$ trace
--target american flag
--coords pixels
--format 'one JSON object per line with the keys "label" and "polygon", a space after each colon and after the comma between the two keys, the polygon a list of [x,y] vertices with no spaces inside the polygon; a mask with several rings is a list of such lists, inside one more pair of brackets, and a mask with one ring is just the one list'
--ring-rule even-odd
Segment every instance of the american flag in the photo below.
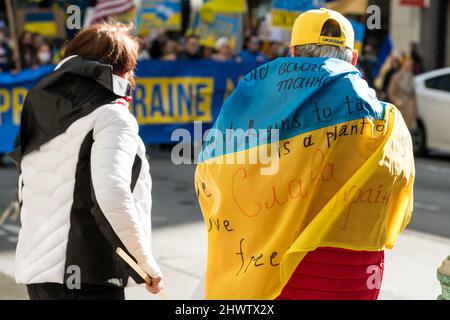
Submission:
{"label": "american flag", "polygon": [[129,10],[134,7],[134,0],[98,0],[96,5],[95,5],[90,23],[91,24],[102,21],[111,16],[121,14]]}

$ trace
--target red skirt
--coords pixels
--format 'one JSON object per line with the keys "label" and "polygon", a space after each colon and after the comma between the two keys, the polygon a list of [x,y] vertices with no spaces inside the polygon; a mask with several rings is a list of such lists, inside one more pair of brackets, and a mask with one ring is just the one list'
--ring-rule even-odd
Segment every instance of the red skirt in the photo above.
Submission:
{"label": "red skirt", "polygon": [[[308,253],[298,266],[278,298],[278,300],[376,300],[378,297],[384,269],[384,251],[356,251],[334,248],[323,247]],[[372,281],[377,277],[377,281]],[[379,274],[374,275],[375,271]]]}

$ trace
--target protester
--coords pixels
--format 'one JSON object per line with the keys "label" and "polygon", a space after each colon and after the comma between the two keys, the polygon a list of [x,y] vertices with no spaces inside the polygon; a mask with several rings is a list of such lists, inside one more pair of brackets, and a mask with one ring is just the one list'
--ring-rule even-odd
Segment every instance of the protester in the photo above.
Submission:
{"label": "protester", "polygon": [[146,36],[141,39],[141,45],[139,51],[138,57],[138,61],[146,60],[150,60],[151,58],[150,52],[152,43],[151,38],[150,36]]}
{"label": "protester", "polygon": [[285,56],[284,51],[283,53],[284,49],[282,43],[281,43],[277,41],[271,41],[268,45],[267,53],[266,56],[269,61],[273,60],[281,56]]}
{"label": "protester", "polygon": [[232,61],[233,57],[233,54],[229,39],[226,37],[222,37],[216,40],[215,47],[216,53],[214,53],[211,57],[211,59],[215,61],[222,62]]}
{"label": "protester", "polygon": [[402,114],[408,128],[412,131],[416,129],[417,125],[417,109],[415,92],[413,68],[414,68],[414,62],[410,57],[406,57],[402,62],[400,70],[393,75],[388,88],[388,96],[391,102],[396,105]]}
{"label": "protester", "polygon": [[33,48],[38,48],[42,45],[47,44],[45,37],[42,35],[37,33],[33,33],[32,36],[32,41],[31,41]]}
{"label": "protester", "polygon": [[180,55],[180,59],[183,60],[194,60],[199,59],[201,58],[201,54],[200,49],[201,49],[200,44],[200,40],[198,36],[194,35],[189,35],[191,36],[187,37],[184,49],[184,52]]}
{"label": "protester", "polygon": [[16,281],[27,285],[28,292],[31,299],[97,299],[124,300],[124,287],[144,281],[116,254],[116,249],[120,248],[129,254],[153,280],[147,288],[152,294],[162,290],[161,272],[152,254],[151,245],[151,182],[144,144],[138,134],[138,124],[128,109],[133,82],[133,75],[138,53],[138,40],[129,34],[131,27],[120,24],[104,24],[94,25],[82,31],[68,45],[64,58],[50,75],[46,76],[35,88],[30,90],[25,100],[22,115],[19,146],[12,155],[21,168],[19,197],[22,202],[21,215],[21,224],[16,253]]}
{"label": "protester", "polygon": [[208,230],[208,248],[206,282],[206,299],[377,299],[381,286],[384,267],[384,248],[392,248],[399,234],[410,221],[413,201],[414,163],[411,138],[399,111],[391,104],[380,102],[356,68],[358,54],[354,47],[354,33],[351,23],[342,15],[331,9],[309,10],[299,16],[293,24],[290,49],[291,57],[281,57],[245,75],[223,106],[212,130],[207,135],[195,176],[196,191]]}
{"label": "protester", "polygon": [[160,59],[163,54],[163,48],[165,44],[169,39],[169,38],[166,31],[164,30],[158,30],[156,35],[152,42],[150,52],[150,56],[154,59]]}
{"label": "protester", "polygon": [[42,43],[37,47],[36,58],[36,62],[37,66],[47,65],[52,63],[52,53],[50,47],[46,43]]}
{"label": "protester", "polygon": [[419,51],[419,47],[418,43],[414,42],[412,44],[411,42],[410,54],[413,61],[413,74],[416,75],[420,74],[424,72],[423,60],[421,55]]}
{"label": "protester", "polygon": [[206,46],[202,46],[201,49],[201,55],[202,59],[208,59],[208,60],[212,59],[213,53],[214,55],[214,48]]}
{"label": "protester", "polygon": [[21,62],[21,67],[25,69],[25,68],[29,68],[36,65],[36,51],[34,47],[32,41],[33,37],[31,33],[24,31],[21,35],[19,39],[20,58]]}
{"label": "protester", "polygon": [[[11,69],[12,61],[12,51],[11,46],[7,37],[6,33],[4,29],[0,29],[0,72],[5,72],[10,70]],[[1,164],[1,160],[0,158],[0,162]]]}
{"label": "protester", "polygon": [[246,49],[241,52],[239,56],[241,58],[241,62],[246,63],[253,63],[255,62],[264,63],[268,61],[267,57],[260,51],[261,43],[257,36],[251,36],[246,43]]}
{"label": "protester", "polygon": [[163,61],[173,61],[177,60],[177,44],[175,41],[168,39],[163,45],[162,51],[162,55],[160,56],[160,60]]}
{"label": "protester", "polygon": [[398,57],[397,56],[393,56],[390,60],[390,64],[389,68],[384,75],[383,81],[382,90],[385,95],[386,102],[387,101],[392,101],[388,94],[388,89],[392,79],[392,77],[395,73],[399,71],[400,67],[400,61]]}
{"label": "protester", "polygon": [[378,60],[375,50],[372,45],[368,44],[364,46],[360,64],[362,69],[363,69],[365,77],[365,79],[370,87],[374,86],[374,80],[375,75],[374,74],[374,70],[377,64]]}
{"label": "protester", "polygon": [[[64,41],[57,39],[52,40],[51,42],[40,34],[33,34],[25,31],[20,34],[18,44],[19,46],[21,69],[32,68],[36,68],[43,65],[54,63],[58,61],[64,49]],[[17,65],[13,67],[17,70]],[[15,64],[12,60],[11,65]],[[49,45],[50,42],[52,46]]]}

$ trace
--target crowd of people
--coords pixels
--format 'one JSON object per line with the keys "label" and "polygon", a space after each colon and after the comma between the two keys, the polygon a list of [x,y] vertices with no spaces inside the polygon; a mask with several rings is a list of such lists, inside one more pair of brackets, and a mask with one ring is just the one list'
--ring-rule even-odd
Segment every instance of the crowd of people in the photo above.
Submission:
{"label": "crowd of people", "polygon": [[[170,37],[167,32],[162,31],[152,35],[141,37],[141,46],[139,54],[139,60],[147,60],[151,59],[165,61],[207,59],[222,62],[232,61],[246,63],[256,62],[263,63],[287,54],[287,50],[282,43],[274,41],[261,41],[257,34],[250,34],[244,41],[243,50],[237,53],[230,38],[222,37],[217,39],[213,47],[201,45],[200,37],[194,34],[176,39]],[[58,62],[64,54],[65,41],[49,39],[39,34],[24,32],[19,35],[18,43],[21,69],[34,68],[44,65]],[[14,59],[13,50],[14,42],[8,35],[5,29],[0,28],[0,72],[16,72],[19,68],[19,63]]]}
{"label": "crowd of people", "polygon": [[61,58],[62,54],[61,50],[63,45],[63,40],[50,40],[40,34],[28,32],[22,32],[18,40],[19,56],[18,62],[14,57],[13,52],[14,41],[8,35],[5,29],[0,29],[0,72],[15,72],[19,69],[33,68],[57,62]]}
{"label": "crowd of people", "polygon": [[148,36],[142,38],[139,60],[157,59],[163,61],[209,59],[220,62],[232,61],[246,63],[257,62],[264,63],[286,54],[288,52],[279,49],[283,47],[281,43],[273,41],[269,42],[263,42],[256,33],[248,36],[245,41],[243,50],[239,52],[236,51],[230,39],[226,37],[221,37],[216,40],[214,47],[206,46],[202,46],[199,35],[191,34],[177,40],[171,39],[166,32],[160,32],[154,37]]}

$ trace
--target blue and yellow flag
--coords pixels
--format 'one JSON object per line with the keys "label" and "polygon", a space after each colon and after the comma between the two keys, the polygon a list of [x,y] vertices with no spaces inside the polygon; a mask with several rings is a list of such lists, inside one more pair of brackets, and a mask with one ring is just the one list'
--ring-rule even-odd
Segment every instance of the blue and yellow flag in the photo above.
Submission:
{"label": "blue and yellow flag", "polygon": [[200,36],[200,42],[202,46],[214,48],[217,40],[222,37],[228,37],[231,48],[236,48],[236,44],[239,32],[241,34],[242,24],[242,15],[246,10],[246,0],[232,0],[228,1],[216,0],[205,1],[205,2],[201,7],[194,20],[193,30],[190,31]]}
{"label": "blue and yellow flag", "polygon": [[28,32],[37,33],[43,35],[52,37],[57,35],[57,27],[54,14],[52,11],[47,11],[45,12],[30,12],[25,14],[25,19],[24,30]]}
{"label": "blue and yellow flag", "polygon": [[328,246],[356,250],[375,251],[392,248],[399,234],[409,222],[413,206],[414,161],[410,134],[398,110],[392,105],[378,101],[373,90],[369,88],[356,68],[342,60],[319,58],[279,58],[254,70],[242,78],[235,90],[224,104],[215,125],[206,138],[195,178],[196,189],[208,232],[208,249],[206,287],[206,299],[273,299],[277,297],[304,256],[318,247]]}
{"label": "blue and yellow flag", "polygon": [[179,31],[182,26],[182,7],[181,0],[143,0],[140,7],[137,23],[138,24],[140,33],[145,35],[152,31],[162,29],[170,31]]}

